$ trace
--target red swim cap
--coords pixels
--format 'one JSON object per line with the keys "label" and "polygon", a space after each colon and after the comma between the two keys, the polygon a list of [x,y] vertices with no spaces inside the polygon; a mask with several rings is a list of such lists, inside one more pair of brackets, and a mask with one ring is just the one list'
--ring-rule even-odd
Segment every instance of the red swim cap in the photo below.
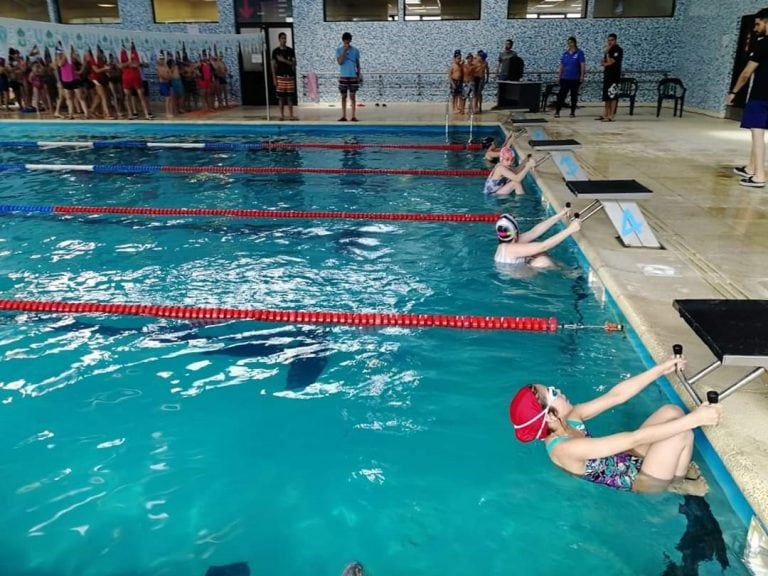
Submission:
{"label": "red swim cap", "polygon": [[529,386],[525,386],[519,390],[511,401],[509,411],[510,419],[515,429],[515,434],[518,440],[522,442],[528,442],[539,439],[542,439],[549,435],[550,431],[545,421],[545,417],[547,409],[542,406]]}

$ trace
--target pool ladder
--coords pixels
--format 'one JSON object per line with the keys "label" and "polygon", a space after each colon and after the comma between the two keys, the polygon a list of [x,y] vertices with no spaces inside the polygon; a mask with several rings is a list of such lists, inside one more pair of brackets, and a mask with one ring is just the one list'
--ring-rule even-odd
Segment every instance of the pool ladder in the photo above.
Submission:
{"label": "pool ladder", "polygon": [[[446,143],[450,143],[449,134],[449,130],[451,114],[451,107],[453,96],[451,93],[446,101],[445,116],[445,139]],[[475,95],[473,93],[467,104],[469,105],[469,136],[468,143],[471,144],[473,140],[474,114]]]}

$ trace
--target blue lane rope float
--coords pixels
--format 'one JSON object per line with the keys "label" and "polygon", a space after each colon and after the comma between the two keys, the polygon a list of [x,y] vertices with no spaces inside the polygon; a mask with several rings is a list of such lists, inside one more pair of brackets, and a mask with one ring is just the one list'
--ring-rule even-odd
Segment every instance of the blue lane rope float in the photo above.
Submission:
{"label": "blue lane rope float", "polygon": [[138,165],[106,164],[87,165],[83,164],[35,164],[7,163],[0,165],[0,171],[19,169],[33,171],[81,171],[107,173],[192,173],[243,174],[284,174],[288,173],[390,175],[449,177],[484,177],[488,175],[486,170],[387,169],[375,169],[371,168],[349,169],[301,167],[281,167],[277,166],[267,167],[235,166],[183,166],[142,164]]}
{"label": "blue lane rope float", "polygon": [[107,148],[151,149],[158,148],[212,150],[220,151],[225,150],[274,150],[307,148],[357,150],[367,148],[454,151],[471,151],[475,152],[483,150],[481,144],[371,144],[355,143],[268,142],[171,142],[157,142],[128,139],[119,140],[67,141],[0,140],[0,148],[37,148],[70,147],[102,149]]}

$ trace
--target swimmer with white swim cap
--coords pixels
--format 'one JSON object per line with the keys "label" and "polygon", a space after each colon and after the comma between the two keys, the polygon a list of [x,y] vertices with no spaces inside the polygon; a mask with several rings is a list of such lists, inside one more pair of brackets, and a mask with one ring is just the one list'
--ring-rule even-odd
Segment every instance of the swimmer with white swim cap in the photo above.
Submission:
{"label": "swimmer with white swim cap", "polygon": [[513,265],[527,265],[534,268],[549,268],[555,266],[545,251],[552,249],[581,228],[581,223],[577,217],[571,221],[565,229],[541,242],[535,241],[568,214],[570,208],[567,208],[547,219],[525,232],[521,232],[519,225],[511,214],[502,214],[495,226],[496,234],[499,241],[494,259],[497,263]]}

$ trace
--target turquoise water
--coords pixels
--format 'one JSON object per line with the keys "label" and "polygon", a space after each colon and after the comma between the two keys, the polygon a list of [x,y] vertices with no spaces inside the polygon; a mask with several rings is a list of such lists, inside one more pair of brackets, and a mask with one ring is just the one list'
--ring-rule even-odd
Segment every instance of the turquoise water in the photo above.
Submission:
{"label": "turquoise water", "polygon": [[[353,558],[362,561],[374,575],[554,574],[663,574],[669,560],[682,563],[677,545],[687,527],[679,496],[622,494],[581,482],[553,469],[542,446],[517,444],[507,419],[508,400],[521,383],[539,381],[563,387],[574,400],[585,399],[644,366],[625,335],[588,329],[551,334],[300,326],[242,322],[207,325],[137,318],[3,314],[0,318],[0,435],[0,492],[4,497],[0,526],[6,547],[2,573],[22,576],[203,575],[209,565],[248,561],[255,575],[337,574]],[[493,267],[494,235],[490,225],[357,221],[254,221],[214,219],[2,215],[0,219],[0,289],[10,298],[294,309],[546,316],[593,325],[616,320],[612,310],[597,302],[571,243],[552,251],[562,270],[514,279]],[[546,215],[536,193],[496,202],[482,198],[482,179],[328,175],[132,175],[12,172],[0,178],[0,203],[111,205],[469,213],[511,210],[523,218],[540,219]],[[362,150],[353,152],[308,150],[273,153],[114,150],[52,151],[2,149],[3,162],[200,164],[360,167],[483,168],[477,153]],[[273,128],[152,125],[127,127],[3,125],[3,138],[60,139],[131,137],[153,140],[242,140],[268,137]],[[292,129],[280,138],[335,142],[443,142],[442,129]],[[595,421],[592,432],[600,435],[637,425],[667,398],[655,385],[630,403]],[[739,559],[746,531],[716,485],[707,500],[724,533],[732,574],[747,574]],[[703,561],[699,574],[722,574],[717,562]]]}

